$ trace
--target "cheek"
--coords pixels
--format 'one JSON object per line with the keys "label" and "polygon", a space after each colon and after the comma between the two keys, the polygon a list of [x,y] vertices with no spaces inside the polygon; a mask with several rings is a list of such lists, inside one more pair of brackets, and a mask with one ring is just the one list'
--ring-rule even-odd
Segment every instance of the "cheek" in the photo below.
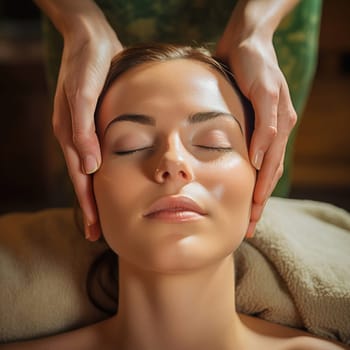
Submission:
{"label": "cheek", "polygon": [[253,191],[255,183],[255,171],[247,167],[242,164],[237,164],[236,166],[230,169],[226,169],[220,172],[220,175],[217,179],[216,183],[213,187],[213,194],[217,199],[219,201],[229,208],[232,206],[236,206],[239,202],[242,207],[247,203],[251,203]]}
{"label": "cheek", "polygon": [[213,208],[213,212],[217,219],[218,232],[220,232],[229,239],[234,239],[236,245],[239,244],[245,233],[249,223],[252,200],[256,177],[256,171],[246,159],[238,158],[228,166],[218,169],[218,167],[211,168],[207,168],[203,182],[206,182],[207,187],[215,201],[216,206]]}
{"label": "cheek", "polygon": [[225,159],[222,163],[207,165],[202,169],[202,177],[207,183],[213,196],[220,202],[228,206],[229,207],[231,202],[233,204],[237,202],[251,202],[256,178],[256,172],[249,162],[249,161],[240,156],[236,155],[229,159]]}
{"label": "cheek", "polygon": [[[138,201],[140,191],[139,186],[140,182],[135,171],[127,170],[126,167],[118,167],[113,164],[106,165],[106,162],[94,176],[93,186],[101,227],[105,237],[113,235],[115,230],[122,231],[128,225],[132,218],[131,214],[133,213],[138,214],[135,211],[135,205]],[[130,220],[125,220],[125,218],[130,218]]]}
{"label": "cheek", "polygon": [[128,193],[130,189],[130,183],[133,177],[132,173],[127,174],[120,169],[106,166],[102,166],[100,170],[94,175],[94,191],[97,202],[98,207],[102,206],[106,203],[108,203],[112,206],[117,206],[118,210],[125,198],[126,193]]}

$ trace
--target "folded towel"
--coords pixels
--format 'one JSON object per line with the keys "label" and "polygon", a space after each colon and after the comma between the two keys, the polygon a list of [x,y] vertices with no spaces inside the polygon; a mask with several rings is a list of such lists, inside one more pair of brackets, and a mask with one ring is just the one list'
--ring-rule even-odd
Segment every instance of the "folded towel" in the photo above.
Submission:
{"label": "folded towel", "polygon": [[[236,257],[237,265],[236,269],[240,270],[238,258],[244,253],[250,264],[248,273],[243,275],[242,282],[237,285],[239,309],[244,312],[255,313],[261,317],[273,321],[296,327],[304,327],[310,332],[325,338],[336,339],[346,344],[350,344],[350,213],[329,204],[311,201],[291,200],[273,198],[268,202],[262,219],[258,225],[256,236],[250,240],[248,245],[242,245]],[[261,259],[266,259],[266,264],[261,263]]]}
{"label": "folded towel", "polygon": [[[263,217],[258,226],[256,237],[243,243],[235,255],[236,269],[236,297],[238,310],[249,314],[253,314],[265,319],[298,328],[302,328],[321,336],[349,342],[350,332],[350,214],[333,206],[316,202],[272,198],[267,204]],[[105,313],[95,308],[87,296],[86,281],[88,271],[93,261],[108,248],[104,242],[88,243],[77,228],[72,209],[50,209],[35,213],[20,213],[3,215],[0,220],[0,342],[33,338],[53,334],[80,327],[108,317]],[[103,291],[116,289],[116,283],[109,274],[104,274],[102,278],[96,279],[95,294],[104,304],[106,299]]]}
{"label": "folded towel", "polygon": [[28,339],[52,334],[80,327],[107,317],[98,310],[94,308],[87,296],[85,285],[87,272],[94,258],[106,249],[103,243],[91,243],[84,239],[83,234],[77,230],[72,209],[52,209],[33,213],[17,213],[0,216],[0,342]]}

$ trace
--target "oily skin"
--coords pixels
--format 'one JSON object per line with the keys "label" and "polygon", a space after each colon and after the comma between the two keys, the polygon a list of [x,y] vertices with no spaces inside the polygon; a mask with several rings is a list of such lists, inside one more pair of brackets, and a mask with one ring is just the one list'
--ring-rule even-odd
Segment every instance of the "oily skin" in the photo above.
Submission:
{"label": "oily skin", "polygon": [[[106,240],[119,255],[119,312],[109,319],[81,329],[41,340],[3,345],[7,349],[80,349],[106,349],[169,350],[218,349],[225,350],[278,349],[282,350],[301,349],[341,349],[325,341],[304,336],[304,332],[270,323],[257,318],[239,315],[235,312],[233,260],[231,254],[241,242],[249,221],[251,199],[256,174],[250,165],[245,142],[235,121],[227,117],[191,125],[187,124],[188,114],[214,109],[234,113],[243,127],[244,121],[240,104],[234,92],[218,73],[197,62],[179,60],[160,64],[142,66],[125,74],[112,86],[103,103],[98,122],[103,161],[101,169],[94,177],[94,189],[101,222]],[[206,209],[207,215],[197,220],[172,223],[145,218],[142,214],[156,198],[180,193],[190,196]],[[106,127],[120,113],[138,113],[150,115],[156,120],[156,127],[127,121],[113,123],[105,133]],[[152,144],[150,149],[122,156],[114,152]],[[229,142],[233,148],[229,151],[201,149],[198,145],[227,146]]]}
{"label": "oily skin", "polygon": [[[235,310],[233,252],[240,245],[249,224],[256,173],[249,160],[242,106],[230,84],[218,72],[199,62],[180,59],[168,62],[142,65],[125,73],[111,86],[102,103],[97,122],[102,154],[102,164],[93,181],[97,207],[104,237],[110,246],[119,256],[119,300],[118,313],[109,319],[79,332],[81,348],[110,348],[147,350],[210,349],[269,349],[339,349],[339,347],[319,339],[305,337],[306,333],[252,317],[237,314]],[[180,194],[192,198],[207,214],[197,220],[170,222],[148,218],[143,215],[157,199]],[[198,123],[189,123],[189,116],[214,110],[234,115],[239,124],[232,117],[222,116]],[[136,123],[129,114],[152,117],[152,125]],[[133,120],[111,122],[117,117],[126,114]]]}
{"label": "oily skin", "polygon": [[[148,64],[135,68],[121,76],[110,88],[102,104],[98,119],[98,132],[100,136],[103,162],[101,168],[94,178],[94,188],[102,230],[107,241],[121,258],[144,268],[155,271],[179,271],[201,266],[228,255],[238,247],[248,227],[252,196],[255,180],[255,172],[249,161],[248,150],[244,133],[244,116],[241,104],[234,90],[221,75],[199,62],[181,59],[162,63]],[[208,214],[204,219],[189,223],[171,224],[145,219],[142,215],[154,201],[164,196],[181,194],[188,196],[200,204]],[[187,118],[196,112],[218,111],[235,115],[243,130],[243,134],[238,124],[231,116],[222,116],[208,121],[191,124]],[[153,117],[155,125],[145,125],[131,121],[111,122],[115,117],[125,114],[136,114]],[[141,149],[135,153],[120,155],[114,152]],[[200,148],[196,145],[211,147],[220,147],[226,150]],[[170,175],[164,180],[165,173]]]}
{"label": "oily skin", "polygon": [[[218,111],[234,115],[244,130],[245,121],[241,104],[229,83],[218,73],[199,62],[181,59],[168,62],[142,65],[127,72],[112,85],[102,103],[97,123],[102,152],[102,166],[94,176],[94,188],[101,225],[106,241],[119,255],[119,305],[117,314],[92,328],[96,339],[89,344],[103,344],[104,348],[137,349],[167,350],[190,349],[304,349],[338,348],[318,339],[305,337],[306,333],[277,325],[252,317],[240,315],[235,312],[233,251],[240,245],[248,226],[256,173],[249,160],[245,134],[241,132],[237,122],[231,117],[224,116],[199,123],[188,123],[189,116],[199,112]],[[208,214],[197,220],[173,223],[150,219],[143,216],[151,204],[160,198],[179,194],[192,197]],[[153,126],[128,121],[110,122],[117,117],[126,114],[146,115],[153,118]],[[140,151],[123,155],[117,153],[136,149]],[[211,150],[202,147],[231,148],[227,150]]]}
{"label": "oily skin", "polygon": [[[212,348],[220,344],[222,349],[229,348],[246,334],[234,309],[234,280],[232,253],[240,244],[248,228],[255,177],[255,170],[249,160],[243,111],[240,101],[229,83],[217,72],[200,62],[181,59],[162,63],[147,64],[134,68],[123,75],[111,86],[102,103],[97,122],[101,145],[103,162],[100,169],[94,176],[94,188],[101,226],[106,240],[110,246],[119,256],[119,308],[117,316],[108,321],[106,327],[114,337],[113,343],[121,344],[121,348],[166,348]],[[157,199],[176,195],[190,197],[207,213],[198,219],[181,222],[169,222],[146,218],[144,214]],[[128,120],[112,122],[115,118],[126,114],[145,115],[152,118],[154,125],[146,125]],[[196,123],[189,122],[189,117],[194,114],[220,111],[220,117]],[[203,329],[212,329],[204,338]],[[131,150],[139,151],[120,155]]]}

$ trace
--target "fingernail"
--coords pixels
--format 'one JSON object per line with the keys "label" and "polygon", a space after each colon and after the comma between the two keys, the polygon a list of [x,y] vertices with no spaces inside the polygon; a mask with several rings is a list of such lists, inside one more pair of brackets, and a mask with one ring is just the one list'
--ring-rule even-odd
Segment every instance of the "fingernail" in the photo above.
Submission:
{"label": "fingernail", "polygon": [[93,224],[87,224],[85,228],[85,238],[88,240],[93,242],[94,241],[98,240],[100,237],[100,230],[98,222]]}
{"label": "fingernail", "polygon": [[84,229],[85,235],[85,239],[90,240],[91,235],[90,230],[90,226],[86,224],[85,225]]}
{"label": "fingernail", "polygon": [[253,166],[258,170],[260,170],[263,160],[264,155],[263,151],[259,150],[260,151],[257,151],[254,157],[253,162]]}
{"label": "fingernail", "polygon": [[246,237],[246,239],[250,239],[254,237],[255,232],[253,231],[249,231],[251,232],[247,232]]}
{"label": "fingernail", "polygon": [[96,158],[90,155],[89,155],[84,158],[84,170],[86,174],[91,174],[95,172],[98,168],[97,162]]}
{"label": "fingernail", "polygon": [[253,237],[254,237],[255,231],[256,223],[251,222],[251,224],[250,222],[247,230],[246,237],[248,239],[249,239]]}

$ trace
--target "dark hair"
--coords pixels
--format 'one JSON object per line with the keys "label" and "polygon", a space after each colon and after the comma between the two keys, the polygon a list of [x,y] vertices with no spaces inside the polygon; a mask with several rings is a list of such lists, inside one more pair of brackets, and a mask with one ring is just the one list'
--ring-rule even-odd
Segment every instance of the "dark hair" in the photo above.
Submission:
{"label": "dark hair", "polygon": [[[230,83],[237,94],[243,106],[245,121],[245,125],[247,144],[249,145],[254,126],[254,112],[251,104],[247,98],[243,95],[236,82],[234,76],[225,64],[216,59],[204,48],[200,47],[182,46],[170,44],[153,44],[149,45],[140,45],[127,48],[114,57],[103,88],[98,100],[95,112],[95,123],[97,119],[101,104],[105,95],[112,84],[124,73],[135,67],[139,66],[146,63],[155,63],[164,62],[177,59],[189,59],[203,63],[220,73]],[[118,282],[118,257],[113,251],[109,249],[96,259],[89,271],[87,281],[87,289],[88,295],[92,303],[99,309],[107,314],[112,315],[117,312],[118,304],[118,296],[116,293]],[[101,298],[101,290],[104,295]]]}

